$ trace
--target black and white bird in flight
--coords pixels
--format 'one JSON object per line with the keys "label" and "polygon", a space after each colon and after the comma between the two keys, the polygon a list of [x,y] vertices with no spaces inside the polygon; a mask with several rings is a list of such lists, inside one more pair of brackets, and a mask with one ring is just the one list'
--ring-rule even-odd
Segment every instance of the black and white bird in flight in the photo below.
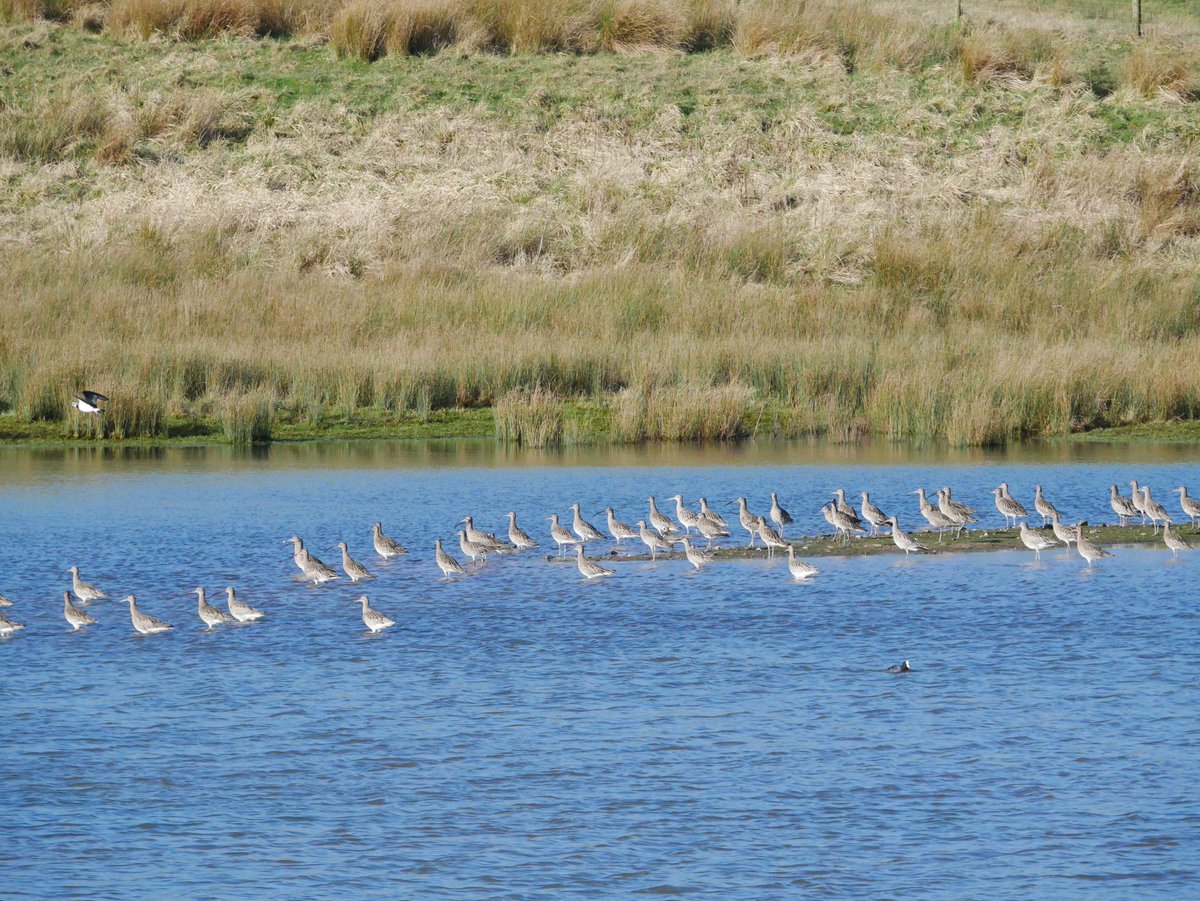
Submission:
{"label": "black and white bird in flight", "polygon": [[71,405],[81,412],[87,414],[99,414],[104,412],[101,404],[110,400],[107,396],[91,390],[85,390],[77,394]]}

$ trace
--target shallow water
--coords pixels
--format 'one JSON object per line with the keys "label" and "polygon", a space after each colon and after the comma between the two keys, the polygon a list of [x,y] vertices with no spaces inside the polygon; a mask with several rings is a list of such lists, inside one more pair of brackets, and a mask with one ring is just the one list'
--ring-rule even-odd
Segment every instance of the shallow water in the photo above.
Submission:
{"label": "shallow water", "polygon": [[[864,490],[911,529],[918,524],[912,488],[948,485],[1000,525],[986,490],[1005,480],[1030,508],[1036,481],[1068,517],[1111,522],[1106,487],[1138,477],[1171,509],[1178,483],[1200,492],[1200,452],[1196,448],[1095,446],[929,455],[897,449],[794,445],[526,454],[475,442],[288,446],[253,455],[226,450],[127,452],[0,450],[0,591],[16,603],[4,612],[28,628],[0,644],[2,897],[427,898],[672,894],[718,897],[1193,897],[1200,872],[1200,642],[1195,585],[1200,558],[1125,547],[1089,572],[1077,554],[1019,552],[821,560],[814,580],[793,585],[782,561],[730,561],[693,576],[680,561],[621,565],[611,581],[582,583],[575,569],[531,555],[492,560],[466,581],[442,582],[432,562],[432,541],[467,513],[498,533],[509,508],[536,538],[547,540],[545,515],[580,499],[587,515],[611,502],[627,522],[643,516],[648,493],[725,501],[745,493],[760,512],[773,487],[806,532],[824,525],[816,511],[835,487]],[[298,586],[285,539],[296,532],[330,564],[338,537],[380,577],[365,590],[399,625],[380,636],[365,635],[350,585]],[[144,611],[177,625],[172,634],[139,637],[116,601],[91,606],[100,625],[72,635],[60,616],[71,563],[116,598],[134,590]],[[204,632],[188,590],[202,583],[216,596],[226,584],[269,613],[261,623]],[[389,566],[369,554],[369,524],[378,517],[413,553]],[[907,657],[915,672],[894,678],[879,670]]]}

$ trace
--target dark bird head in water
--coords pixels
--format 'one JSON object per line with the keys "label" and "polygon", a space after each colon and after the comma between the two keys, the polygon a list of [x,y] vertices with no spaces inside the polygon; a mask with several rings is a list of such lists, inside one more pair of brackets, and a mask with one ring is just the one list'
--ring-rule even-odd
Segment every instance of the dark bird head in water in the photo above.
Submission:
{"label": "dark bird head in water", "polygon": [[911,668],[907,659],[900,664],[893,665],[887,668],[884,672],[891,674],[898,674],[910,672]]}

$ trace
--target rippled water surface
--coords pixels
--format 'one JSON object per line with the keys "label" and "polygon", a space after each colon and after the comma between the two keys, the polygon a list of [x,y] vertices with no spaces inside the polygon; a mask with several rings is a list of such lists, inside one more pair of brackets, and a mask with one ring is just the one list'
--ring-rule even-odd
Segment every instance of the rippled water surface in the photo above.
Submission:
{"label": "rippled water surface", "polygon": [[[1164,548],[1121,548],[1090,573],[1076,554],[1014,552],[820,560],[821,575],[793,585],[782,561],[730,561],[692,575],[681,561],[621,564],[612,580],[582,584],[575,568],[532,555],[491,560],[468,579],[446,583],[432,564],[432,537],[451,539],[463,514],[500,533],[508,510],[547,545],[545,516],[579,500],[588,514],[612,503],[627,522],[643,517],[648,494],[728,501],[743,493],[760,512],[773,488],[806,532],[824,525],[815,512],[837,486],[863,491],[915,529],[914,488],[947,485],[1000,526],[987,490],[1005,480],[1029,507],[1038,481],[1068,517],[1111,522],[1106,488],[1136,477],[1177,510],[1169,489],[1185,482],[1200,495],[1200,455],[1195,448],[1058,448],[958,455],[800,446],[524,454],[468,444],[311,445],[244,455],[227,450],[132,452],[0,450],[0,589],[27,630],[0,642],[0,897],[313,898],[510,898],[654,894],[720,897],[1195,897],[1200,880],[1200,550],[1174,561]],[[365,591],[398,625],[377,637],[365,633],[347,583],[315,589],[295,583],[287,538],[295,533],[330,564],[339,538],[379,576]],[[92,605],[98,626],[72,635],[60,615],[71,563],[116,599],[135,591],[143,611],[176,624],[171,634],[140,637],[118,601]],[[202,584],[216,597],[227,584],[269,615],[255,624],[204,631],[187,590]],[[383,566],[369,549],[373,520],[410,545],[410,556]],[[880,670],[907,657],[915,672],[898,678]]]}

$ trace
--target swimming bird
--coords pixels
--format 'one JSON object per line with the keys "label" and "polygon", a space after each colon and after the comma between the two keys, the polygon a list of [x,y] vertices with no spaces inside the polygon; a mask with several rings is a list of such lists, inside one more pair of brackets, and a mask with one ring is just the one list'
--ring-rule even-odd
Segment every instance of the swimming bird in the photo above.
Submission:
{"label": "swimming bird", "polygon": [[483,560],[489,552],[489,549],[480,544],[470,541],[467,537],[465,531],[459,530],[457,533],[459,538],[460,548],[465,555],[470,558],[472,562]]}
{"label": "swimming bird", "polygon": [[567,529],[560,524],[558,514],[554,514],[547,518],[551,524],[550,530],[552,539],[554,540],[558,548],[559,555],[562,555],[564,546],[575,545],[578,541]]}
{"label": "swimming bird", "polygon": [[85,626],[96,624],[97,621],[91,616],[85,612],[75,607],[71,602],[71,592],[63,592],[64,604],[64,616],[67,622],[72,626],[73,630],[78,630]]}
{"label": "swimming bird", "polygon": [[364,595],[351,602],[361,604],[363,624],[373,633],[377,633],[394,626],[395,622],[369,605],[368,597]]}
{"label": "swimming bird", "polygon": [[[1040,551],[1056,546],[1057,542],[1048,538],[1040,533],[1032,531],[1025,522],[1020,522],[1019,527],[1020,531],[1019,536],[1022,542],[1026,547],[1035,551],[1036,559],[1040,560]],[[1057,517],[1057,510],[1054,515]]]}
{"label": "swimming bird", "polygon": [[869,493],[861,491],[860,495],[862,499],[861,507],[862,519],[872,525],[872,536],[877,535],[880,528],[888,524],[890,518],[883,511],[871,502]]}
{"label": "swimming bird", "polygon": [[1091,541],[1082,536],[1082,527],[1087,524],[1085,520],[1075,526],[1077,551],[1087,562],[1090,569],[1093,561],[1113,556],[1112,554]]}
{"label": "swimming bird", "polygon": [[897,664],[887,667],[883,672],[890,674],[901,674],[911,672],[911,668],[908,660],[904,660],[901,664]]}
{"label": "swimming bird", "polygon": [[1069,549],[1075,538],[1075,533],[1073,527],[1069,527],[1062,524],[1057,511],[1051,519],[1052,530],[1057,539],[1066,544]]}
{"label": "swimming bird", "polygon": [[0,607],[8,607],[13,606],[12,601],[8,599],[2,595],[0,595]]}
{"label": "swimming bird", "polygon": [[728,523],[716,511],[712,510],[705,497],[700,497],[699,500],[701,518],[705,518],[725,529],[728,529]]}
{"label": "swimming bird", "polygon": [[473,544],[477,545],[487,551],[497,551],[507,549],[508,545],[496,538],[494,534],[474,528],[472,516],[467,516],[460,520],[460,524],[464,524],[466,539]]}
{"label": "swimming bird", "polygon": [[443,550],[441,539],[437,538],[435,541],[435,557],[437,565],[442,571],[444,576],[448,577],[453,574],[462,575],[467,575],[466,570],[449,554]]}
{"label": "swimming bird", "polygon": [[517,526],[515,512],[510,511],[507,515],[509,520],[508,535],[510,543],[520,550],[537,548],[540,546],[530,536]]}
{"label": "swimming bird", "polygon": [[995,498],[995,504],[999,512],[1005,517],[1006,527],[1009,527],[1009,520],[1012,519],[1012,527],[1016,527],[1018,518],[1028,517],[1028,512],[1022,505],[1008,494],[1008,484],[1002,484],[992,491]]}
{"label": "swimming bird", "polygon": [[1177,557],[1178,551],[1183,550],[1189,550],[1193,547],[1185,538],[1170,530],[1171,522],[1167,521],[1164,525],[1163,534],[1164,543],[1173,553],[1173,557]]}
{"label": "swimming bird", "polygon": [[794,545],[788,544],[788,568],[790,573],[794,579],[799,580],[808,578],[820,572],[819,569],[804,561],[796,559]]}
{"label": "swimming bird", "polygon": [[682,495],[678,494],[668,499],[676,501],[676,517],[679,522],[684,528],[684,535],[689,534],[691,528],[697,526],[699,518],[697,513],[684,506]]}
{"label": "swimming bird", "polygon": [[912,552],[928,552],[928,549],[914,539],[900,527],[896,516],[892,516],[888,518],[891,529],[893,541],[897,547],[905,551],[906,557]]}
{"label": "swimming bird", "polygon": [[265,616],[263,612],[237,599],[234,587],[227,587],[226,591],[227,599],[227,607],[231,615],[239,622],[252,622]]}
{"label": "swimming bird", "polygon": [[17,631],[24,629],[24,625],[11,620],[0,614],[0,637],[7,638]]}
{"label": "swimming bird", "polygon": [[198,597],[198,616],[206,625],[210,629],[218,625],[231,623],[235,621],[234,617],[207,603],[205,590],[202,586],[192,590]]}
{"label": "swimming bird", "polygon": [[135,596],[131,594],[124,599],[129,605],[132,624],[136,631],[144,635],[164,632],[173,629],[173,626],[141,612],[137,608]]}
{"label": "swimming bird", "polygon": [[409,553],[405,547],[393,539],[383,534],[381,523],[376,521],[373,526],[372,536],[374,548],[378,554],[386,560]]}
{"label": "swimming bird", "polygon": [[675,523],[659,511],[655,502],[655,498],[652,496],[648,498],[649,508],[649,522],[662,536],[668,536],[679,531]]}
{"label": "swimming bird", "polygon": [[1131,480],[1129,483],[1131,487],[1131,496],[1130,500],[1132,505],[1141,516],[1140,524],[1144,524],[1147,515],[1144,506],[1144,498],[1136,480]]}
{"label": "swimming bird", "polygon": [[1181,486],[1171,492],[1180,494],[1180,506],[1184,514],[1188,516],[1193,528],[1195,528],[1200,517],[1200,503],[1189,496],[1186,486]]}
{"label": "swimming bird", "polygon": [[584,555],[584,548],[582,544],[576,544],[577,556],[577,568],[582,575],[589,580],[614,575],[615,571],[603,567],[591,560],[587,559]]}
{"label": "swimming bird", "polygon": [[1039,484],[1035,486],[1035,497],[1034,502],[1035,512],[1042,516],[1043,520],[1043,526],[1045,526],[1052,516],[1058,512],[1052,503],[1045,499],[1042,489],[1042,486]]}
{"label": "swimming bird", "polygon": [[1129,518],[1139,515],[1140,512],[1130,499],[1120,495],[1117,486],[1114,484],[1110,486],[1110,506],[1120,519],[1120,525],[1123,527],[1127,526]]}
{"label": "swimming bird", "polygon": [[691,563],[696,570],[700,570],[705,565],[712,562],[714,558],[712,554],[706,552],[700,549],[692,547],[688,538],[685,537],[680,540],[684,550],[686,559]]}
{"label": "swimming bird", "polygon": [[627,539],[635,539],[639,537],[637,531],[627,524],[617,519],[613,507],[607,507],[602,512],[607,515],[607,529],[617,545],[621,544],[622,540]]}
{"label": "swimming bird", "polygon": [[1149,486],[1142,486],[1143,508],[1147,516],[1151,519],[1156,534],[1159,520],[1165,523],[1170,523],[1174,521],[1161,504],[1154,500],[1151,496]]}
{"label": "swimming bird", "polygon": [[927,499],[924,487],[911,492],[918,495],[920,512],[928,521],[930,528],[938,532],[939,543],[941,543],[944,530],[948,528],[956,528],[958,524],[943,513]]}
{"label": "swimming bird", "polygon": [[750,533],[750,539],[748,546],[752,547],[757,533],[757,523],[758,517],[750,512],[748,508],[745,496],[737,498],[739,509],[738,514],[740,525]]}
{"label": "swimming bird", "polygon": [[347,545],[346,541],[339,541],[334,547],[341,550],[342,561],[341,565],[344,572],[354,583],[363,580],[369,580],[375,578],[366,567],[349,556]]}
{"label": "swimming bird", "polygon": [[979,521],[971,515],[970,508],[953,500],[949,495],[949,489],[944,487],[937,492],[937,508],[939,512],[954,524],[956,537],[960,536],[962,531],[968,523],[973,523]]}
{"label": "swimming bird", "polygon": [[773,558],[774,549],[783,549],[789,547],[789,544],[783,540],[779,534],[766,521],[764,517],[760,516],[757,519],[757,532],[768,549],[768,559]]}
{"label": "swimming bird", "polygon": [[672,549],[672,544],[657,533],[648,529],[644,520],[638,520],[639,536],[643,543],[651,550],[652,556],[652,560],[656,560],[657,551],[661,549],[669,553]]}
{"label": "swimming bird", "polygon": [[777,498],[777,492],[773,491],[770,493],[771,499],[771,504],[769,515],[772,521],[776,523],[780,537],[782,537],[785,526],[793,523],[794,520],[787,510],[781,507]]}
{"label": "swimming bird", "polygon": [[576,503],[571,505],[573,513],[572,529],[579,536],[581,543],[592,541],[600,541],[604,540],[603,534],[592,525],[583,519],[580,512],[580,505]]}
{"label": "swimming bird", "polygon": [[340,578],[337,573],[314,556],[305,548],[301,538],[294,536],[287,540],[294,545],[293,561],[300,570],[305,580],[317,585]]}
{"label": "swimming bird", "polygon": [[73,590],[75,595],[84,606],[92,600],[108,599],[108,597],[106,593],[93,585],[87,583],[82,580],[79,575],[79,571],[77,566],[72,566],[66,571],[71,573],[73,577]]}
{"label": "swimming bird", "polygon": [[71,405],[82,413],[95,415],[102,414],[104,411],[100,404],[109,402],[110,398],[97,392],[89,390],[85,390],[77,394]]}

